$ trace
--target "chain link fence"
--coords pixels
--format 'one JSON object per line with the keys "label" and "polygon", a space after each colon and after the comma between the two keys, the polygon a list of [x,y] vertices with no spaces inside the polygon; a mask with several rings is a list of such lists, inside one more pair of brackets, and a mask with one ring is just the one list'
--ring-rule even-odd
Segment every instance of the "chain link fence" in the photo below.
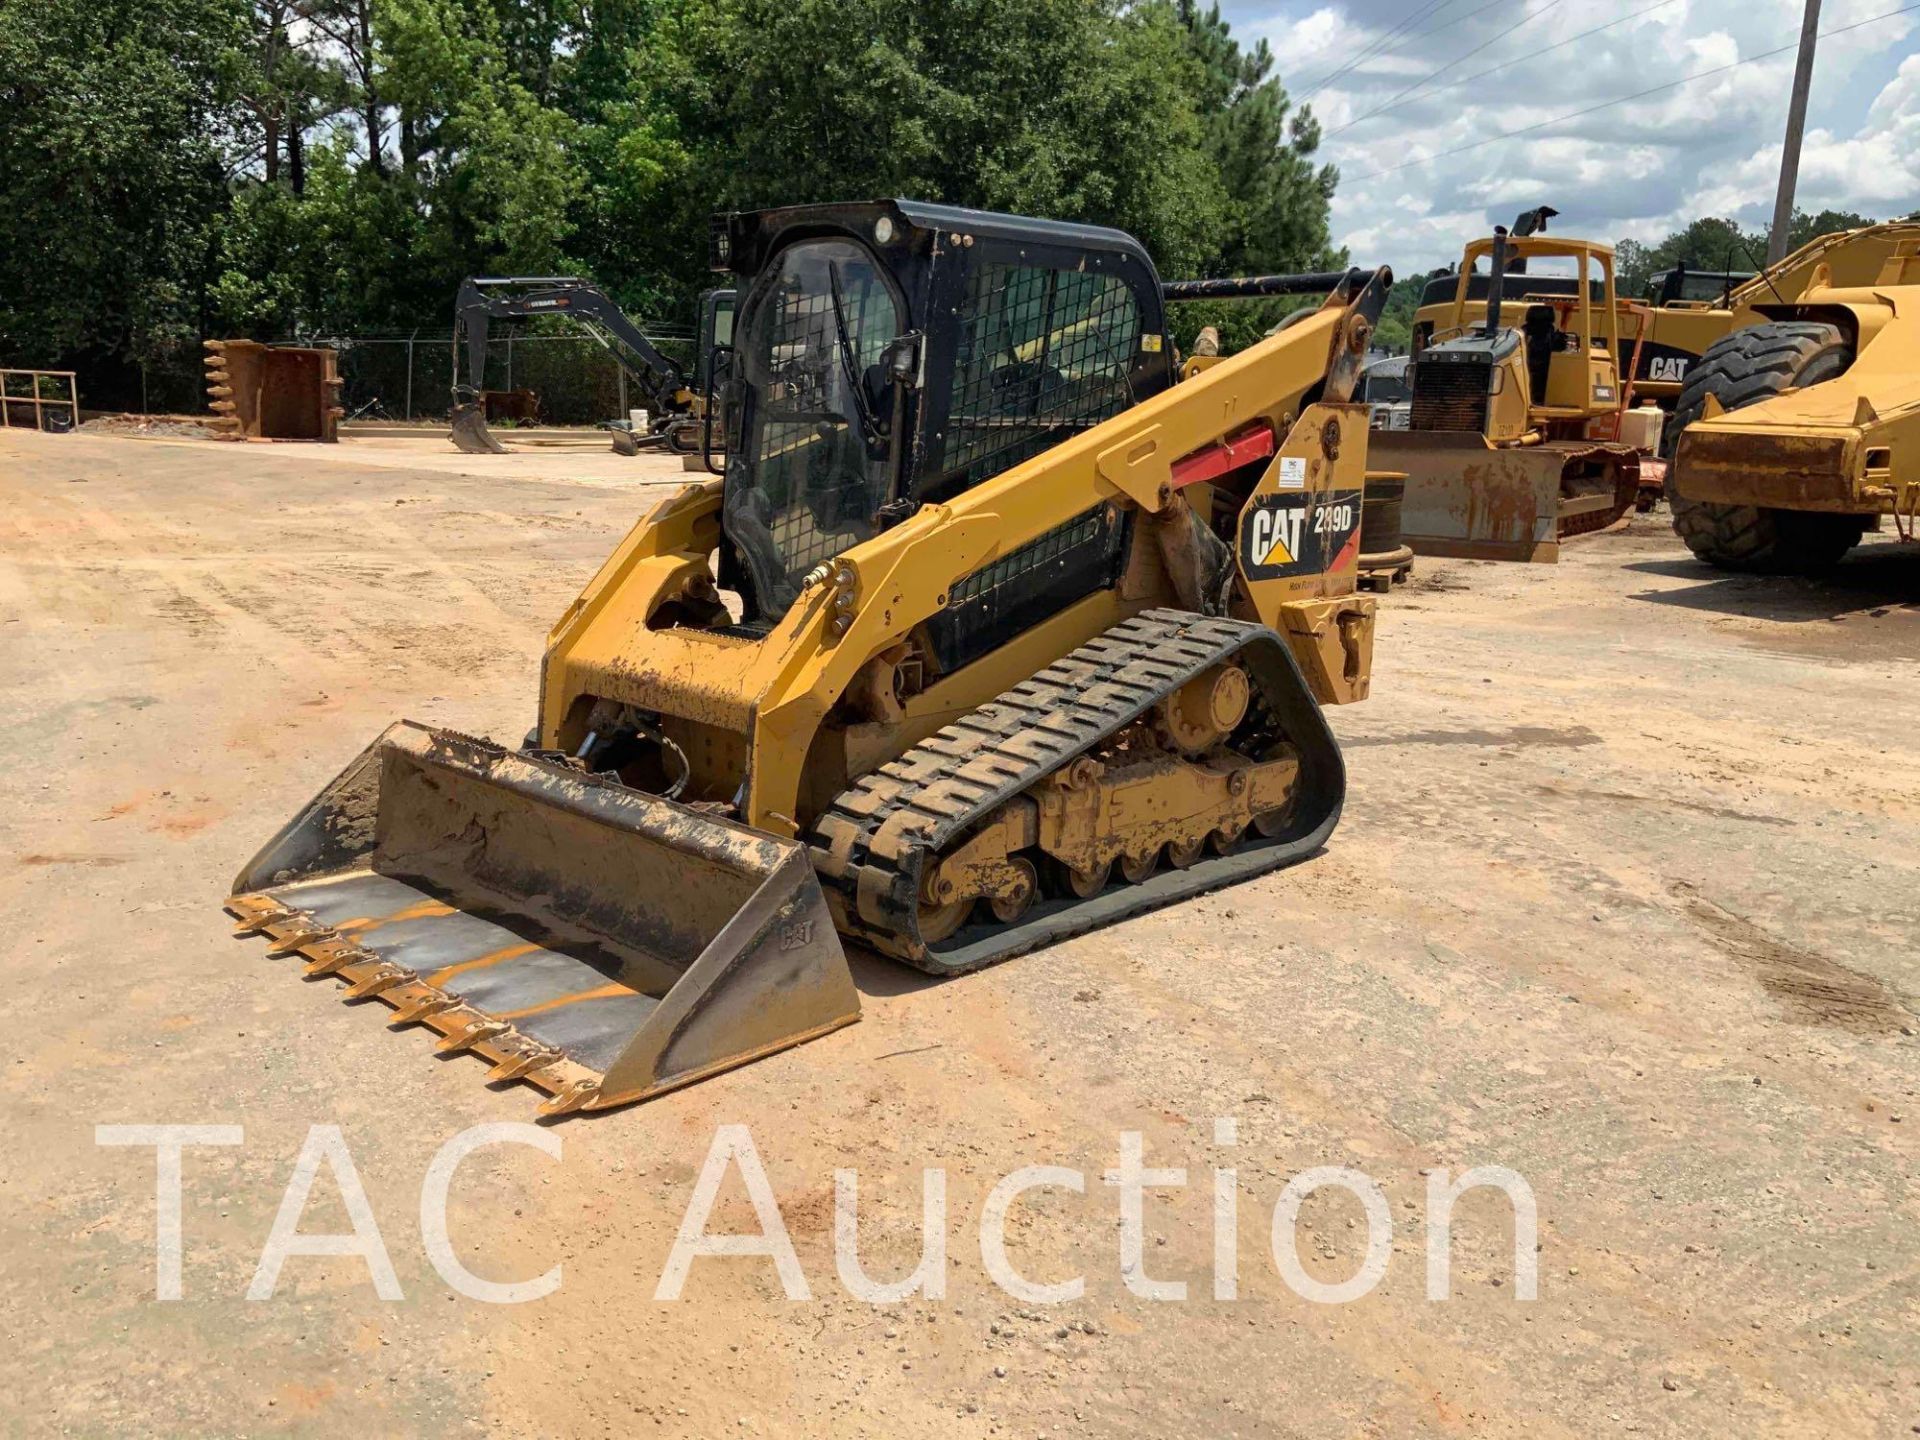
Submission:
{"label": "chain link fence", "polygon": [[[646,408],[646,397],[629,379],[610,351],[590,336],[518,334],[489,339],[484,385],[494,390],[529,389],[536,394],[541,424],[588,425],[625,416],[629,408]],[[405,335],[320,336],[285,339],[272,343],[328,347],[337,351],[342,403],[348,420],[422,421],[447,418],[451,405],[452,334],[415,332]],[[150,414],[203,414],[209,406],[203,365],[185,357],[173,363],[142,367],[139,411]],[[696,345],[693,335],[646,331],[661,353],[691,371]]]}

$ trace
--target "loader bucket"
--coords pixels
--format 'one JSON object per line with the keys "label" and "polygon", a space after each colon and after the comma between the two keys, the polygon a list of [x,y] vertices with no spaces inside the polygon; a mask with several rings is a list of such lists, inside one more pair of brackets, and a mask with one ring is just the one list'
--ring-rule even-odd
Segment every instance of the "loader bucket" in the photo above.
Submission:
{"label": "loader bucket", "polygon": [[484,401],[477,400],[455,404],[451,412],[451,440],[459,451],[471,454],[509,454],[506,448],[492,433],[487,425]]}
{"label": "loader bucket", "polygon": [[395,1010],[392,1025],[424,1024],[440,1035],[440,1053],[475,1052],[492,1063],[489,1081],[524,1080],[549,1093],[542,1114],[601,1109],[639,1100],[828,1032],[858,1019],[858,996],[824,899],[803,847],[544,759],[403,720],[389,728],[264,847],[236,878],[227,907],[245,933],[265,933],[272,953],[302,955],[308,977],[338,977],[349,1000],[376,997]]}
{"label": "loader bucket", "polygon": [[1402,540],[1418,555],[1545,563],[1557,562],[1562,541],[1613,524],[1633,507],[1638,487],[1637,459],[1628,447],[1603,443],[1563,442],[1493,448],[1475,433],[1374,431],[1369,439],[1369,464],[1408,473],[1402,512]]}

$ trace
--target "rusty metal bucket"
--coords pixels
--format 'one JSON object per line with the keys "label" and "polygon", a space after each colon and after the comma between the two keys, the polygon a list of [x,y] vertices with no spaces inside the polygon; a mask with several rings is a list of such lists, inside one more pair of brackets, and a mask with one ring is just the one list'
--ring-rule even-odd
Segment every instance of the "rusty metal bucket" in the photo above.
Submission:
{"label": "rusty metal bucket", "polygon": [[335,351],[324,347],[271,346],[252,341],[211,339],[204,341],[208,397],[214,427],[235,439],[300,439],[337,443],[338,424],[344,413],[339,403],[340,382]]}
{"label": "rusty metal bucket", "polygon": [[1474,433],[1374,431],[1369,436],[1369,464],[1408,473],[1402,512],[1402,540],[1419,555],[1544,563],[1557,563],[1562,542],[1577,535],[1608,527],[1632,509],[1638,490],[1638,456],[1627,446],[1601,442],[1575,441],[1495,448]]}
{"label": "rusty metal bucket", "polygon": [[828,1032],[859,1018],[859,998],[817,881],[803,847],[530,755],[404,721],[389,728],[264,847],[235,879],[228,905],[243,933],[265,933],[272,954],[300,954],[308,976],[344,980],[346,999],[377,998],[396,1011],[392,1025],[424,1024],[441,1035],[440,1052],[474,1051],[492,1063],[489,1081],[525,1080],[549,1093],[542,1114],[601,1109],[640,1100]]}

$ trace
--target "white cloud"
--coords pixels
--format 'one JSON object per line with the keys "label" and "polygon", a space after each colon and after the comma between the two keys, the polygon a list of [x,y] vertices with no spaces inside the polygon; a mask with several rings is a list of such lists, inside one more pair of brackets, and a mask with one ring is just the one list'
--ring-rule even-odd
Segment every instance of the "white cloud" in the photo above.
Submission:
{"label": "white cloud", "polygon": [[[1534,204],[1550,203],[1563,212],[1558,229],[1595,238],[1655,240],[1702,214],[1727,215],[1758,228],[1770,215],[1803,0],[1530,0],[1485,6],[1475,0],[1227,0],[1237,36],[1269,41],[1283,82],[1320,117],[1326,137],[1320,154],[1343,172],[1333,211],[1336,236],[1363,262],[1386,261],[1405,273],[1447,262],[1474,235]],[[1797,197],[1802,209],[1842,208],[1884,217],[1920,209],[1920,55],[1914,54],[1918,11],[1833,35],[1835,30],[1899,8],[1900,0],[1826,0]],[[1628,18],[1597,35],[1573,38],[1622,15]],[[1397,94],[1429,74],[1433,82],[1396,101]],[[1378,52],[1333,76],[1373,44]]]}

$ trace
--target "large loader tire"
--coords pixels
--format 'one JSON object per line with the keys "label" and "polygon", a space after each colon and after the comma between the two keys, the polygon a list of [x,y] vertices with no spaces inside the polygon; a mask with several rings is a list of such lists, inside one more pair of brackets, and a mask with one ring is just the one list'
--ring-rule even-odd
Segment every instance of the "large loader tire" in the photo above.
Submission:
{"label": "large loader tire", "polygon": [[[1710,394],[1729,412],[1789,390],[1808,386],[1840,376],[1853,362],[1853,349],[1835,325],[1783,320],[1736,331],[1712,345],[1691,369],[1666,430],[1670,457],[1685,426],[1700,418]],[[1695,556],[1720,568],[1753,573],[1814,573],[1831,568],[1861,539],[1867,520],[1861,516],[1687,500],[1677,492],[1677,470],[1670,465],[1666,489],[1675,531]]]}

